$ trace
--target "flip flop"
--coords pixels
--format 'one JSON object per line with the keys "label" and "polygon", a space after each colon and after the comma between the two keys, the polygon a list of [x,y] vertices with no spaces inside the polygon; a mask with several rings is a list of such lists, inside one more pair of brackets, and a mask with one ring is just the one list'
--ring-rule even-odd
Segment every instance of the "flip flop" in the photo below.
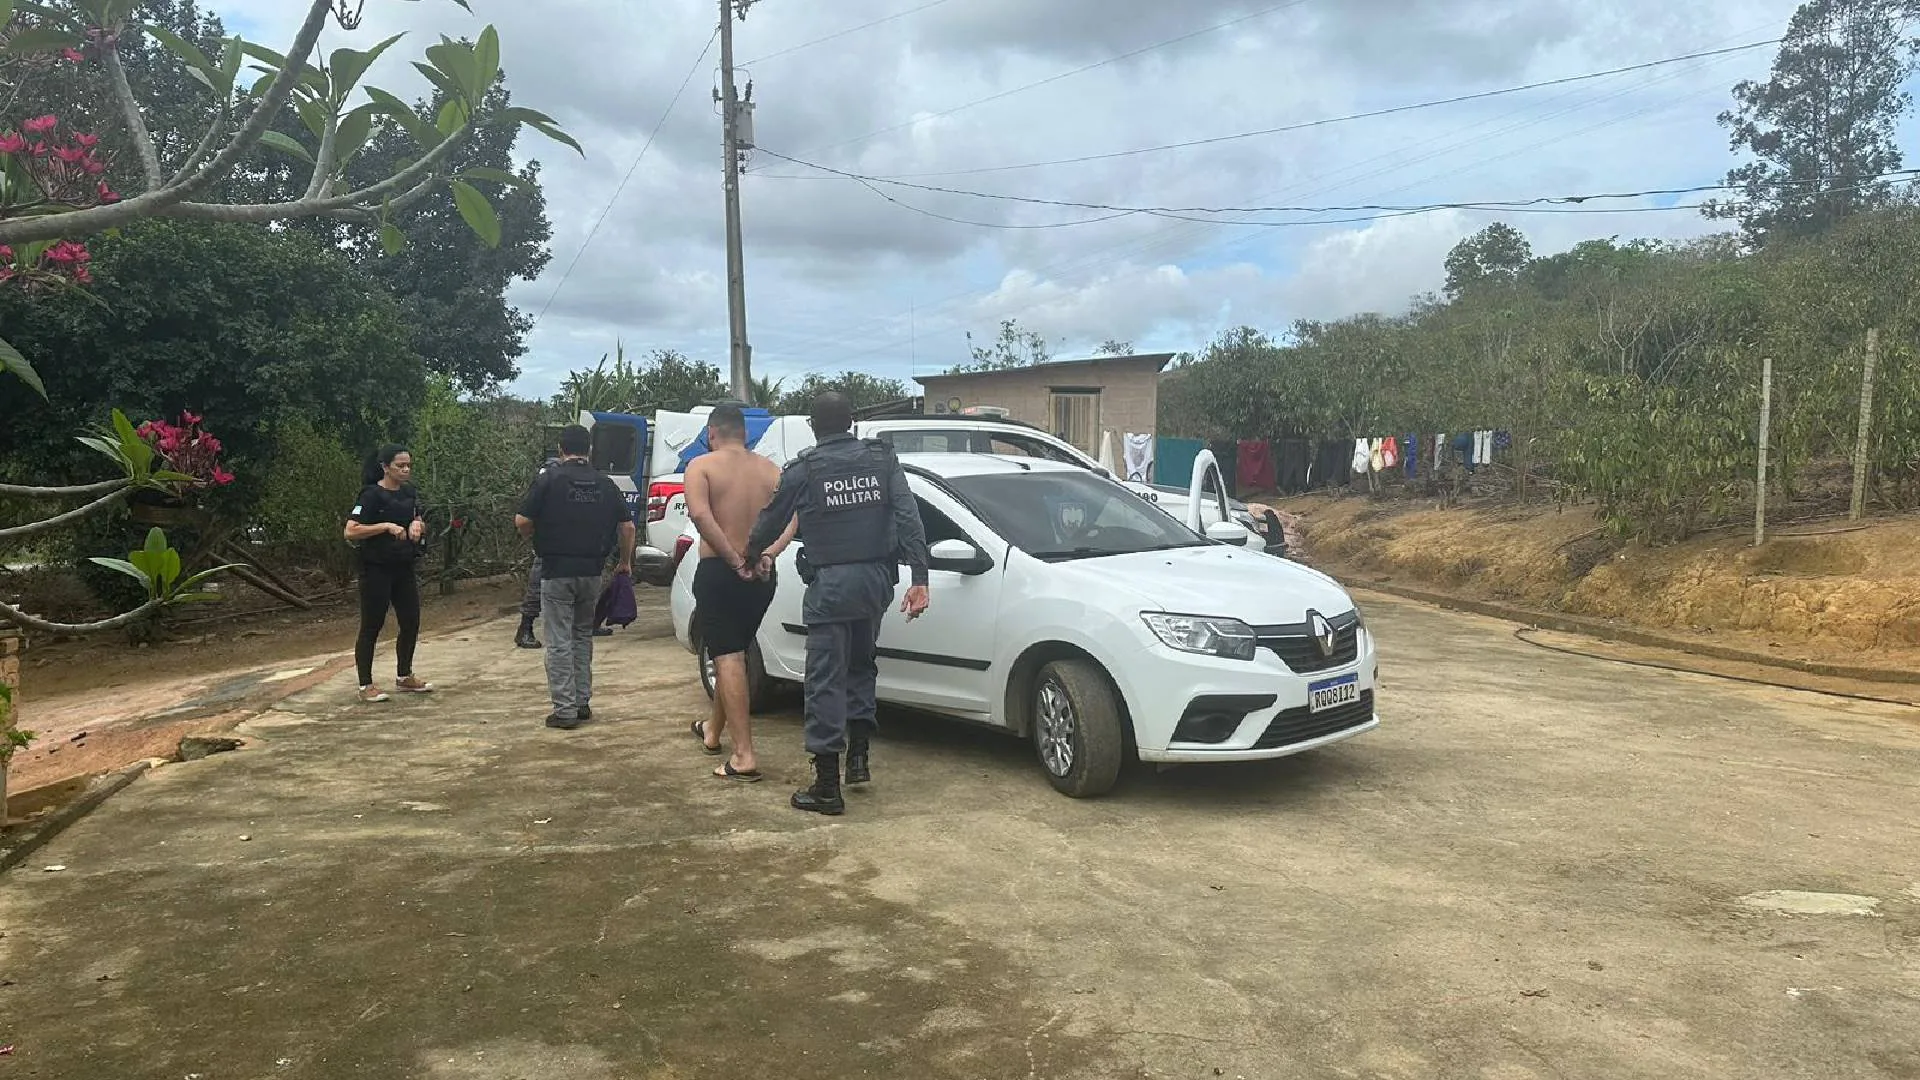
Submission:
{"label": "flip flop", "polygon": [[705,741],[704,720],[694,720],[690,727],[691,734],[700,742],[704,752],[710,755],[717,755],[723,752],[723,748],[707,746]]}
{"label": "flip flop", "polygon": [[763,780],[763,775],[757,770],[751,770],[743,771],[735,769],[729,760],[722,764],[721,768],[713,771],[712,775],[717,778],[727,779],[745,783],[754,783]]}

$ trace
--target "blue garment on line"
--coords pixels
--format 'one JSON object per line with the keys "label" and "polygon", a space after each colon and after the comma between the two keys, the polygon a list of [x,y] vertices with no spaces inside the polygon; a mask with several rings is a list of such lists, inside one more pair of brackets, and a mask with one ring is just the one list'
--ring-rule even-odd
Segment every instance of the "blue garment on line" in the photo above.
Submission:
{"label": "blue garment on line", "polygon": [[[773,418],[766,409],[751,408],[743,410],[746,427],[746,446],[750,449],[754,448],[773,422]],[[692,460],[710,451],[707,429],[703,426],[695,440],[681,452],[677,469],[683,473]]]}
{"label": "blue garment on line", "polygon": [[1401,437],[1401,455],[1406,477],[1410,479],[1416,478],[1418,474],[1418,461],[1419,439],[1417,435],[1409,434]]}
{"label": "blue garment on line", "polygon": [[1160,437],[1156,440],[1154,482],[1184,487],[1190,483],[1193,467],[1199,453],[1204,447],[1202,440],[1181,438]]}

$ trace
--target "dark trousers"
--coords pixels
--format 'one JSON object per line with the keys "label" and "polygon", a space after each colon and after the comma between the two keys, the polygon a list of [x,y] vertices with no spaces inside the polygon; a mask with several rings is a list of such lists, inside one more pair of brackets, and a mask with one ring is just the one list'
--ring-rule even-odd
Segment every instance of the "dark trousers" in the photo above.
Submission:
{"label": "dark trousers", "polygon": [[875,618],[848,621],[810,622],[807,628],[804,737],[806,750],[812,754],[838,754],[846,752],[849,735],[865,741],[877,732],[876,647],[881,620]]}
{"label": "dark trousers", "polygon": [[403,679],[413,675],[412,664],[420,627],[421,600],[414,564],[410,561],[403,563],[362,563],[359,581],[361,624],[355,653],[360,686],[372,685],[373,654],[379,635],[384,626],[389,608],[394,612],[399,630],[397,642],[397,676]]}
{"label": "dark trousers", "polygon": [[536,555],[532,562],[527,586],[523,598],[520,610],[522,618],[530,622],[540,618],[542,614],[542,571],[540,558]]}

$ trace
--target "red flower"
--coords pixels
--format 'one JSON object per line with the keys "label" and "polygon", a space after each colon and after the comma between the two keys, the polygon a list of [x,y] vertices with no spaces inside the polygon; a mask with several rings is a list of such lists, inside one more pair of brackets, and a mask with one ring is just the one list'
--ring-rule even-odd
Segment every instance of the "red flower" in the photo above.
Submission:
{"label": "red flower", "polygon": [[84,266],[79,266],[73,270],[71,276],[73,281],[77,284],[84,285],[91,284],[93,279],[89,269]]}
{"label": "red flower", "polygon": [[62,53],[63,58],[68,61],[76,64],[84,62],[85,58],[84,54],[77,50],[70,48],[65,48]]}
{"label": "red flower", "polygon": [[80,133],[73,136],[75,144],[90,149],[98,144],[99,138],[97,135],[84,133]]}
{"label": "red flower", "polygon": [[0,134],[0,153],[12,154],[24,151],[27,147],[27,143],[24,137],[17,133]]}
{"label": "red flower", "polygon": [[90,256],[84,245],[70,241],[61,241],[48,250],[45,257],[48,261],[63,265],[89,262]]}
{"label": "red flower", "polygon": [[77,147],[58,147],[53,150],[54,156],[61,161],[70,164],[77,164],[83,162],[90,156],[87,149]]}
{"label": "red flower", "polygon": [[195,426],[201,424],[203,418],[199,415],[183,411],[181,418],[183,424],[189,427]]}
{"label": "red flower", "polygon": [[196,446],[212,454],[219,454],[223,448],[222,443],[212,435],[203,433],[195,441]]}
{"label": "red flower", "polygon": [[234,474],[227,471],[216,463],[212,468],[211,479],[217,485],[223,485],[230,484],[235,478]]}
{"label": "red flower", "polygon": [[56,116],[49,114],[24,121],[21,126],[23,131],[30,135],[44,134],[51,131],[56,127],[58,122]]}
{"label": "red flower", "polygon": [[104,173],[106,166],[96,159],[89,156],[82,162],[81,167],[86,174],[96,176]]}
{"label": "red flower", "polygon": [[465,520],[462,518],[455,518],[452,520],[451,527],[455,530],[462,530],[465,526]]}
{"label": "red flower", "polygon": [[110,203],[120,201],[121,197],[119,194],[113,191],[107,182],[101,181],[98,186],[98,196],[103,203]]}

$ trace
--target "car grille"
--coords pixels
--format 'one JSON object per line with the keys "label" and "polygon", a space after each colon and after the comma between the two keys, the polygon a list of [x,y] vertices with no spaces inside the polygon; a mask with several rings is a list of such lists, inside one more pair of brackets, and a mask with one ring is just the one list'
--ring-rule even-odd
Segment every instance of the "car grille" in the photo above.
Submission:
{"label": "car grille", "polygon": [[1368,690],[1361,693],[1358,701],[1315,714],[1304,706],[1283,711],[1276,716],[1256,743],[1254,749],[1274,749],[1328,736],[1363,725],[1373,719],[1374,692]]}
{"label": "car grille", "polygon": [[1258,646],[1273,651],[1293,672],[1304,674],[1329,670],[1352,664],[1358,659],[1358,639],[1357,620],[1351,614],[1328,620],[1334,631],[1334,646],[1331,656],[1323,656],[1316,641],[1305,624],[1254,628]]}

